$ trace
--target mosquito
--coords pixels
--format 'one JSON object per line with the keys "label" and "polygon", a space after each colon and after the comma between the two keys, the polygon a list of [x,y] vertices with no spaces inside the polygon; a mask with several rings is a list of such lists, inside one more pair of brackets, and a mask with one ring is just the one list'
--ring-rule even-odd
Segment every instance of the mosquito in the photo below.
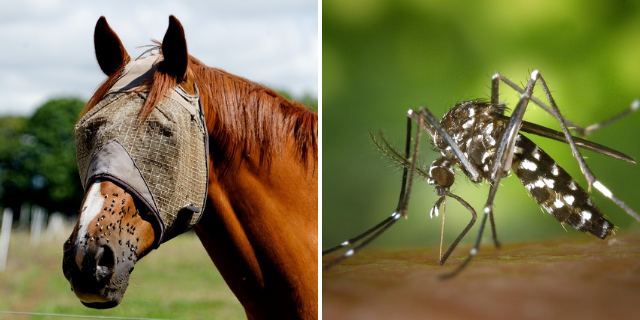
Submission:
{"label": "mosquito", "polygon": [[[472,219],[438,262],[443,265],[451,253],[477,220],[477,215],[473,207],[463,199],[449,191],[455,180],[455,165],[472,181],[477,184],[486,179],[490,185],[490,191],[484,206],[479,232],[474,245],[466,259],[451,272],[444,274],[440,278],[451,278],[464,269],[478,252],[486,222],[489,217],[495,247],[499,248],[493,213],[494,201],[501,179],[509,175],[512,170],[536,202],[562,224],[568,224],[576,229],[603,239],[613,233],[614,225],[604,217],[587,192],[561,167],[545,152],[520,132],[525,132],[568,143],[588,184],[588,191],[592,186],[640,222],[640,215],[620,200],[596,178],[586,163],[578,148],[594,151],[624,161],[635,163],[635,159],[613,149],[571,135],[568,127],[579,135],[585,136],[637,110],[640,106],[640,99],[633,101],[629,108],[608,120],[586,127],[580,127],[562,116],[542,75],[536,69],[531,75],[524,89],[497,73],[492,78],[490,101],[468,101],[457,104],[439,122],[428,109],[409,110],[407,114],[407,133],[404,154],[394,149],[382,135],[382,144],[371,135],[373,142],[382,152],[403,167],[402,183],[398,205],[393,214],[372,228],[357,236],[323,252],[323,256],[340,249],[350,247],[343,255],[325,265],[323,269],[331,267],[356,253],[392,226],[397,220],[406,215],[415,174],[426,176],[428,184],[433,185],[439,198],[431,209],[431,216],[438,215],[440,206],[444,205],[447,197],[456,200],[471,213]],[[530,101],[552,114],[561,126],[561,132],[522,120]],[[427,132],[441,154],[431,165],[428,171],[418,168],[417,162],[422,131]],[[507,109],[504,104],[499,103],[499,88],[501,81],[522,94],[510,117],[504,114]],[[550,106],[531,95],[537,82],[542,87]],[[412,151],[411,144],[412,124],[415,120],[418,126]]]}

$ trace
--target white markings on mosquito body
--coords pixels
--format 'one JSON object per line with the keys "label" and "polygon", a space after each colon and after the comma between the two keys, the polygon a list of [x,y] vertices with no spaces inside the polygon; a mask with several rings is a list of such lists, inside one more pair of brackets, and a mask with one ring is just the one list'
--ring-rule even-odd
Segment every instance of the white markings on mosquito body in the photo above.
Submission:
{"label": "white markings on mosquito body", "polygon": [[602,225],[602,232],[600,237],[603,238],[607,235],[607,232],[609,228],[609,223],[606,221],[604,221]]}
{"label": "white markings on mosquito body", "polygon": [[569,189],[573,190],[574,191],[578,190],[577,189],[577,186],[575,182],[575,181],[572,180],[570,184],[569,185]]}
{"label": "white markings on mosquito body", "polygon": [[553,189],[554,187],[555,181],[552,179],[542,178],[542,180],[549,188]]}
{"label": "white markings on mosquito body", "polygon": [[523,169],[525,169],[531,171],[536,171],[537,169],[537,164],[527,159],[524,159],[520,164],[520,168]]}
{"label": "white markings on mosquito body", "polygon": [[561,208],[565,205],[564,204],[561,200],[557,199],[554,202],[554,206],[557,208]]}
{"label": "white markings on mosquito body", "polygon": [[471,128],[474,124],[475,122],[475,118],[472,118],[465,122],[462,126],[462,128],[467,129]]}
{"label": "white markings on mosquito body", "polygon": [[481,160],[483,162],[481,163],[486,163],[486,161],[492,154],[493,153],[489,150],[488,150],[484,152]]}
{"label": "white markings on mosquito body", "polygon": [[536,146],[536,147],[532,153],[533,157],[538,160],[540,160],[540,151],[539,147]]}
{"label": "white markings on mosquito body", "polygon": [[438,217],[439,213],[439,209],[438,206],[434,206],[430,211],[430,218],[433,218],[434,216]]}
{"label": "white markings on mosquito body", "polygon": [[572,205],[575,200],[575,197],[571,195],[565,195],[563,198],[565,202],[569,205]]}
{"label": "white markings on mosquito body", "polygon": [[559,172],[558,165],[554,163],[551,169],[551,172],[554,176],[558,176]]}
{"label": "white markings on mosquito body", "polygon": [[493,123],[489,123],[489,124],[485,126],[484,133],[487,135],[491,134],[494,129],[494,125]]}
{"label": "white markings on mosquito body", "polygon": [[347,257],[348,257],[354,254],[354,249],[351,249],[347,251],[344,256]]}
{"label": "white markings on mosquito body", "polygon": [[401,216],[401,214],[396,212],[394,212],[391,216],[394,220],[398,220]]}
{"label": "white markings on mosquito body", "polygon": [[591,212],[587,210],[583,210],[581,213],[581,215],[582,219],[586,220],[590,220],[592,216],[592,213]]}
{"label": "white markings on mosquito body", "polygon": [[598,181],[597,181],[592,185],[597,189],[604,195],[609,198],[612,198],[612,192],[601,183]]}
{"label": "white markings on mosquito body", "polygon": [[343,246],[347,246],[351,243],[348,241],[343,241],[345,242],[341,243],[341,246],[345,247]]}

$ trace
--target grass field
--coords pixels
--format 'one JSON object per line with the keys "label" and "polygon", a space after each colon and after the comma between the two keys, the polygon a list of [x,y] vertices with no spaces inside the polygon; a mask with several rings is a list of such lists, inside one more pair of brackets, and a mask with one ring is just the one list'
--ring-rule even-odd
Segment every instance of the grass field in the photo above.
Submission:
{"label": "grass field", "polygon": [[[6,271],[0,274],[0,311],[5,311],[117,317],[176,319],[242,319],[246,317],[243,309],[216,269],[194,233],[187,233],[168,242],[137,263],[121,306],[108,310],[95,310],[84,307],[74,295],[61,270],[63,240],[44,241],[37,246],[30,246],[28,233],[13,232],[11,240]],[[48,319],[52,316],[0,314],[0,319]]]}

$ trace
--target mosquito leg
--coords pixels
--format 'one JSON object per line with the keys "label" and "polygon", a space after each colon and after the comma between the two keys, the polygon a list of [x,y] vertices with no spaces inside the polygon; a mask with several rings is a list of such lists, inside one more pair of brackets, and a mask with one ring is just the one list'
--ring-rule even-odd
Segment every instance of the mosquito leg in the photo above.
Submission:
{"label": "mosquito leg", "polygon": [[442,254],[443,240],[445,223],[446,213],[446,197],[442,196],[443,202],[443,213],[441,229],[441,236],[440,241],[439,256],[441,260],[442,258]]}
{"label": "mosquito leg", "polygon": [[498,250],[501,246],[497,238],[497,236],[494,219],[493,211],[491,211],[490,214],[490,222],[492,230],[493,239],[495,247],[496,247]]}
{"label": "mosquito leg", "polygon": [[[323,251],[323,255],[351,245],[372,233],[370,237],[365,239],[358,245],[349,250],[342,256],[324,266],[323,270],[327,269],[351,256],[360,250],[365,246],[374,240],[389,228],[401,217],[406,215],[413,178],[416,167],[419,150],[419,143],[423,128],[423,123],[418,121],[418,129],[416,133],[416,141],[414,145],[414,155],[412,159],[412,164],[410,169],[404,168],[401,190],[398,206],[395,212],[388,218],[359,236],[344,242],[339,246]],[[407,135],[405,151],[405,158],[409,158],[411,147],[411,116],[413,111],[409,109],[407,123]]]}
{"label": "mosquito leg", "polygon": [[[495,73],[492,77],[491,92],[491,105],[496,107],[499,103],[499,87],[501,76],[499,73]],[[490,215],[490,219],[492,230],[492,234],[495,246],[498,248],[500,247],[497,237],[493,213],[492,211]],[[475,210],[473,213],[475,214]]]}
{"label": "mosquito leg", "polygon": [[454,277],[462,271],[470,262],[473,258],[478,252],[483,232],[486,222],[488,216],[492,213],[492,209],[495,196],[499,182],[501,178],[502,173],[499,171],[497,181],[491,184],[491,187],[488,199],[484,209],[484,213],[482,218],[478,235],[474,247],[470,251],[467,257],[455,270],[450,273],[444,274],[439,277],[440,279],[445,280]]}
{"label": "mosquito leg", "polygon": [[574,156],[578,162],[580,168],[588,183],[589,190],[593,186],[604,195],[615,203],[638,221],[640,221],[640,215],[633,210],[622,201],[616,198],[608,188],[603,185],[600,181],[598,181],[586,163],[583,157],[580,153],[573,138],[569,132],[566,124],[550,92],[547,85],[542,76],[539,76],[540,81],[544,91],[552,107],[554,117],[558,120],[566,139],[570,146]]}
{"label": "mosquito leg", "polygon": [[484,208],[484,214],[481,223],[477,239],[466,260],[461,264],[452,272],[441,276],[441,279],[447,279],[453,277],[463,270],[477,253],[479,248],[487,218],[493,215],[493,209],[494,200],[500,180],[508,171],[511,166],[514,153],[516,138],[519,130],[534,87],[540,76],[538,71],[534,69],[517,105],[512,114],[509,122],[500,139],[499,146],[496,152],[495,157],[496,161],[490,173],[491,189]]}
{"label": "mosquito leg", "polygon": [[629,108],[618,114],[604,121],[586,127],[581,135],[586,136],[593,132],[618,120],[636,111],[640,106],[640,99],[635,99],[631,104]]}
{"label": "mosquito leg", "polygon": [[[522,94],[520,99],[516,107],[511,114],[511,119],[508,124],[502,135],[499,146],[496,152],[496,161],[490,173],[490,179],[492,182],[496,180],[497,175],[497,171],[502,170],[504,173],[510,169],[514,150],[516,137],[521,126],[523,117],[530,99],[536,82],[539,78],[539,72],[535,69],[532,73],[525,90]],[[500,174],[502,177],[504,174]]]}
{"label": "mosquito leg", "polygon": [[[588,126],[586,128],[578,125],[566,118],[563,118],[568,127],[570,127],[579,135],[583,137],[587,136],[593,132],[622,118],[634,112],[640,108],[640,99],[636,99],[631,103],[630,107],[618,114],[605,121]],[[515,90],[521,93],[524,93],[524,89],[507,79],[498,74],[495,74],[499,76],[500,80]],[[553,109],[535,97],[531,97],[531,101],[549,113],[553,115]]]}
{"label": "mosquito leg", "polygon": [[[323,270],[326,270],[346,259],[362,249],[365,246],[374,240],[390,227],[402,216],[400,213],[394,212],[391,216],[377,226],[369,230],[367,233],[372,233],[378,226],[382,226],[374,233],[368,238],[364,240],[358,245],[344,253],[343,255],[336,259],[323,266]],[[338,249],[342,248],[344,246],[339,246]],[[326,251],[322,253],[324,255]]]}
{"label": "mosquito leg", "polygon": [[499,102],[499,85],[501,77],[501,75],[497,73],[496,73],[492,76],[491,95],[491,105],[493,106],[497,106]]}
{"label": "mosquito leg", "polygon": [[457,238],[451,245],[446,252],[442,257],[439,263],[441,265],[445,263],[445,262],[461,240],[465,236],[475,223],[477,219],[477,215],[475,211],[471,205],[461,198],[447,191],[447,195],[455,199],[459,202],[472,214],[472,218],[469,223],[466,227]]}
{"label": "mosquito leg", "polygon": [[379,229],[384,227],[392,221],[396,219],[397,212],[394,212],[391,216],[382,221],[372,228],[357,236],[348,240],[343,242],[339,245],[326,250],[322,251],[323,256],[333,252],[352,245],[358,241],[364,238],[370,234],[377,231]]}

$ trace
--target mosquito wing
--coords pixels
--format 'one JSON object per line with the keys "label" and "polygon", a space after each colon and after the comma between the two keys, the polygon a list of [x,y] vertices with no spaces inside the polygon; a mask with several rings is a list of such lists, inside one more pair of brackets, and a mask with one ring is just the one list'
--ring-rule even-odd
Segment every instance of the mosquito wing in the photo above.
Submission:
{"label": "mosquito wing", "polygon": [[[589,150],[621,160],[623,160],[632,163],[636,163],[635,159],[623,153],[610,148],[587,140],[572,136],[575,143],[578,147]],[[523,121],[520,130],[521,131],[556,140],[561,142],[568,143],[563,133],[555,130],[532,123],[531,122]],[[509,121],[511,118],[503,115],[497,115],[498,118],[504,121]]]}

